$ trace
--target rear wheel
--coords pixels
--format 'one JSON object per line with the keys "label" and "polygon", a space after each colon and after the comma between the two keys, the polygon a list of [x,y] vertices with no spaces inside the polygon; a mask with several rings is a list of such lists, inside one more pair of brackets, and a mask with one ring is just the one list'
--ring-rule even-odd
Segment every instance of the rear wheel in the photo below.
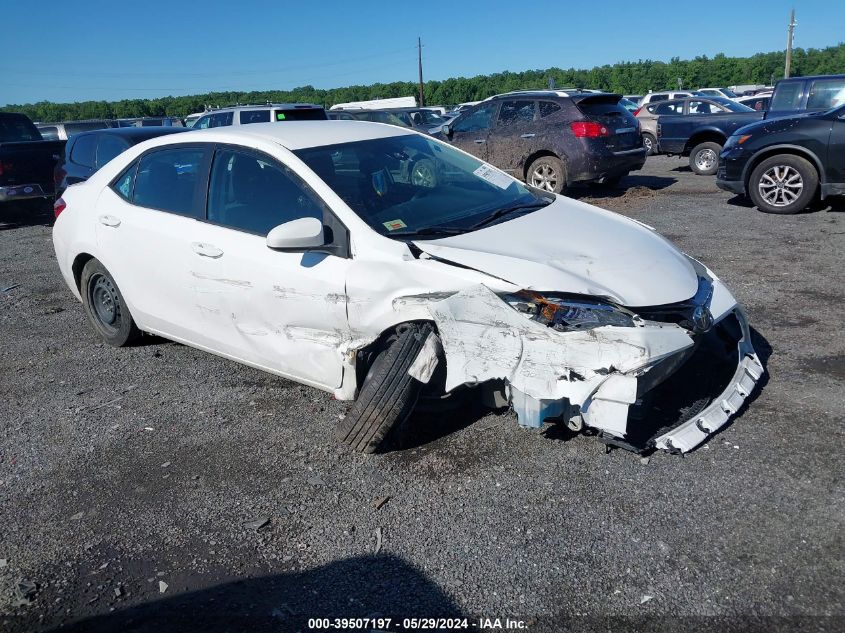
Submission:
{"label": "rear wheel", "polygon": [[406,420],[416,405],[422,384],[408,374],[408,369],[416,358],[426,339],[433,330],[431,324],[402,324],[374,360],[365,378],[358,397],[343,420],[335,428],[335,438],[360,452],[372,453],[380,448],[392,430]]}
{"label": "rear wheel", "polygon": [[645,132],[642,134],[643,140],[643,145],[647,151],[647,155],[655,155],[657,152],[657,141],[655,137],[649,133]]}
{"label": "rear wheel", "polygon": [[794,214],[808,207],[815,196],[818,186],[818,175],[814,166],[806,159],[793,155],[778,155],[764,160],[753,171],[748,184],[748,191],[752,200],[759,210],[767,213],[784,214]]}
{"label": "rear wheel", "polygon": [[551,192],[558,193],[562,193],[566,185],[566,172],[563,164],[561,160],[553,156],[542,156],[531,163],[527,172],[527,183],[533,186]]}
{"label": "rear wheel", "polygon": [[104,266],[97,259],[91,259],[85,265],[81,274],[80,289],[86,314],[97,332],[109,345],[120,347],[129,344],[138,338],[141,334],[132,317],[122,295],[113,278]]}
{"label": "rear wheel", "polygon": [[714,142],[704,142],[695,146],[690,154],[689,161],[690,167],[695,174],[704,175],[714,175],[718,168],[718,161],[722,146]]}

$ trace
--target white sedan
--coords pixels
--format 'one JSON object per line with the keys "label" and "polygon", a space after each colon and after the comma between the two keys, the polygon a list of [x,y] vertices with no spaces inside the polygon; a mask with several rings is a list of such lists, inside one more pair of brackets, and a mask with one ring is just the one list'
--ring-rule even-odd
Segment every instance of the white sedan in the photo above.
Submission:
{"label": "white sedan", "polygon": [[94,329],[108,343],[122,347],[148,332],[334,393],[338,399],[356,400],[334,433],[357,451],[375,451],[413,410],[420,393],[442,395],[459,389],[493,406],[513,406],[522,426],[537,427],[551,419],[578,431],[589,428],[605,442],[637,450],[690,451],[736,413],[764,371],[751,344],[746,317],[725,285],[709,270],[643,224],[589,205],[528,187],[494,167],[437,140],[401,128],[365,122],[323,121],[213,129],[158,138],[138,145],[111,161],[88,181],[69,188],[55,206],[54,244],[62,276],[81,302]]}

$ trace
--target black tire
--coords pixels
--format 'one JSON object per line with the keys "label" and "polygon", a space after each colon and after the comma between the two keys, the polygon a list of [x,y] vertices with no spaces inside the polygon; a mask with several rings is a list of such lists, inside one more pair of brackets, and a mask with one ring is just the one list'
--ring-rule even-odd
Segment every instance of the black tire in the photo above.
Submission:
{"label": "black tire", "polygon": [[372,453],[379,449],[392,430],[406,420],[416,405],[422,384],[408,374],[408,369],[415,359],[428,336],[433,330],[431,324],[405,324],[399,327],[392,343],[378,355],[366,377],[356,400],[345,417],[340,421],[335,430],[336,439],[362,453]]}
{"label": "black tire", "polygon": [[84,308],[89,320],[99,335],[111,346],[120,347],[127,345],[139,338],[141,334],[134,321],[123,297],[115,281],[105,267],[96,259],[91,259],[85,265],[81,273],[80,288]]}
{"label": "black tire", "polygon": [[650,133],[646,132],[642,133],[643,140],[643,144],[647,151],[647,155],[651,156],[658,153],[658,145],[656,137]]}
{"label": "black tire", "polygon": [[749,180],[747,190],[752,201],[759,210],[766,213],[781,214],[793,214],[802,211],[811,204],[818,190],[819,178],[815,167],[807,160],[798,156],[785,154],[770,157],[762,161],[753,171]]}
{"label": "black tire", "polygon": [[530,185],[552,192],[559,194],[563,192],[566,186],[566,179],[567,175],[563,162],[555,156],[543,156],[534,160],[530,165],[526,173],[526,182]]}
{"label": "black tire", "polygon": [[713,142],[704,142],[695,146],[691,152],[689,158],[689,165],[693,172],[699,175],[713,175],[717,172],[719,157],[722,147],[719,143]]}

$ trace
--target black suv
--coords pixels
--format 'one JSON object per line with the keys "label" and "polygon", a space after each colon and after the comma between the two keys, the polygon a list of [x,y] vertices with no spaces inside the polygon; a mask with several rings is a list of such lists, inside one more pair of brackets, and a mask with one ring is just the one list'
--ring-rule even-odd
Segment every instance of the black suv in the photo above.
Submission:
{"label": "black suv", "polygon": [[473,106],[445,125],[434,135],[539,188],[559,193],[574,183],[601,182],[613,185],[630,172],[641,168],[645,162],[646,156],[638,121],[620,102],[622,95],[602,93],[583,93],[569,94],[559,91],[525,91],[496,96]]}
{"label": "black suv", "polygon": [[790,214],[804,210],[818,194],[822,199],[830,195],[845,195],[845,104],[827,111],[762,121],[740,128],[728,139],[720,155],[716,185],[724,190],[749,196],[757,208],[767,213]]}

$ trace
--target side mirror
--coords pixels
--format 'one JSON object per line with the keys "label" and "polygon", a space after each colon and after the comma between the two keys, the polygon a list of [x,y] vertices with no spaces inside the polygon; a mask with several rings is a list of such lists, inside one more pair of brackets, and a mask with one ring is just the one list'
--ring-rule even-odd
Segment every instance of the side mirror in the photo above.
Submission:
{"label": "side mirror", "polygon": [[324,229],[322,221],[311,216],[290,221],[274,227],[267,235],[266,243],[269,248],[277,250],[299,252],[325,245]]}
{"label": "side mirror", "polygon": [[446,138],[451,138],[452,134],[452,127],[450,123],[446,123],[441,127],[441,131]]}

